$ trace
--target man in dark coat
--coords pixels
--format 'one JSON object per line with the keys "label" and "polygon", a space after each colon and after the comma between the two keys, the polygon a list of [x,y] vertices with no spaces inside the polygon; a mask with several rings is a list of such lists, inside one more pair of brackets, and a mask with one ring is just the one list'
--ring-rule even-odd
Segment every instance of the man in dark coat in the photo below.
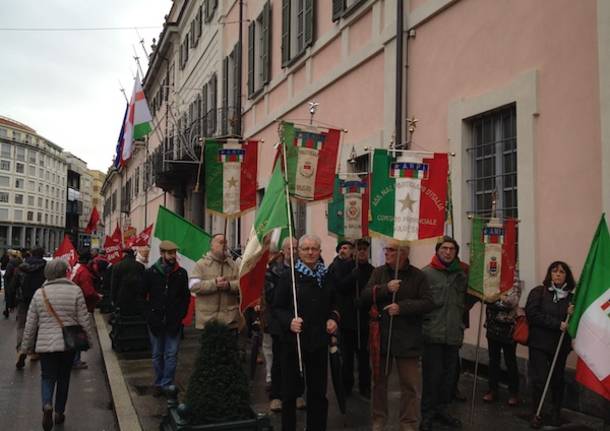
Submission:
{"label": "man in dark coat", "polygon": [[160,396],[168,386],[173,384],[177,362],[177,356],[183,319],[187,312],[190,300],[190,292],[188,286],[188,276],[186,270],[180,267],[176,260],[178,247],[173,242],[165,240],[160,243],[161,258],[145,271],[143,279],[143,294],[148,297],[145,307],[152,351],[152,358],[155,375],[153,395]]}
{"label": "man in dark coat", "polygon": [[[45,280],[44,273],[46,262],[43,258],[44,252],[44,248],[34,248],[31,253],[22,264],[20,264],[12,280],[16,294],[17,310],[17,352],[21,352],[21,346],[28,310],[35,292],[41,287]],[[26,354],[22,353],[18,353],[16,368],[21,369],[25,365]],[[38,355],[33,354],[35,360]]]}
{"label": "man in dark coat", "polygon": [[2,312],[7,320],[10,312],[16,307],[16,293],[14,287],[13,279],[19,265],[23,262],[19,251],[10,249],[8,253],[9,255],[9,260],[7,264],[3,278],[5,291],[5,310]]}
{"label": "man in dark coat", "polygon": [[[409,264],[409,247],[392,240],[384,248],[386,264],[374,269],[362,297],[363,304],[370,307],[375,301],[380,312],[380,358],[370,358],[374,365],[377,360],[380,367],[373,380],[372,405],[372,431],[385,430],[388,414],[387,394],[388,388],[388,376],[391,370],[392,360],[387,374],[385,367],[387,350],[396,363],[400,380],[401,394],[399,418],[402,430],[417,430],[420,408],[419,404],[421,381],[419,362],[423,348],[422,326],[424,314],[430,312],[434,307],[432,296],[428,282],[420,270]],[[389,328],[392,319],[391,346],[388,345]],[[398,277],[395,276],[398,265]]]}
{"label": "man in dark coat", "polygon": [[466,305],[467,277],[465,270],[458,257],[459,247],[456,241],[450,237],[444,237],[436,245],[436,251],[430,263],[423,269],[432,291],[435,307],[434,311],[428,314],[424,320],[424,352],[422,364],[423,382],[422,405],[422,431],[432,430],[433,420],[437,419],[446,425],[453,427],[461,427],[461,421],[448,413],[448,407],[454,395],[454,387],[458,366],[458,353],[463,341],[464,328],[463,318]]}
{"label": "man in dark coat", "polygon": [[131,248],[124,250],[124,258],[113,268],[111,285],[112,301],[122,316],[131,316],[139,314],[141,312],[143,296],[142,293],[142,282],[145,270],[145,266],[136,260],[134,251]]}
{"label": "man in dark coat", "polygon": [[336,333],[339,315],[336,310],[334,289],[323,265],[320,261],[321,247],[321,240],[313,235],[305,235],[299,239],[298,250],[299,257],[295,265],[295,278],[297,297],[298,316],[294,314],[291,271],[286,271],[280,278],[275,294],[272,313],[281,326],[282,410],[282,431],[292,431],[296,430],[296,399],[302,389],[302,382],[299,373],[299,361],[297,347],[297,335],[299,333],[306,384],[307,431],[326,431],[328,401],[326,397],[328,374],[328,347],[330,334]]}

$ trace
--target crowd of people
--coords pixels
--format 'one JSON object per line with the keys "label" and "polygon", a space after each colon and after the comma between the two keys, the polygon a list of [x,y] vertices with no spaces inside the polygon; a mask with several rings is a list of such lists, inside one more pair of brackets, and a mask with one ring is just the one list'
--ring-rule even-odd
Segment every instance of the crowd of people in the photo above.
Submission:
{"label": "crowd of people", "polygon": [[[263,345],[270,410],[281,413],[282,430],[296,430],[296,410],[306,408],[307,431],[325,431],[328,413],[327,386],[330,336],[338,338],[343,367],[342,382],[345,397],[353,396],[356,386],[361,397],[371,401],[372,430],[384,430],[388,421],[388,377],[395,366],[400,386],[399,419],[400,430],[432,430],[437,422],[458,429],[462,423],[448,408],[456,396],[460,365],[459,353],[470,307],[477,301],[468,295],[468,266],[459,260],[459,243],[447,236],[438,241],[430,263],[420,270],[409,262],[409,246],[389,240],[383,248],[385,263],[375,268],[369,261],[371,244],[365,239],[338,242],[337,255],[327,268],[321,256],[321,241],[317,236],[306,234],[298,240],[286,237],[279,249],[271,249],[260,302],[252,310],[264,330]],[[224,234],[212,235],[211,247],[188,275],[177,259],[178,246],[169,240],[159,243],[160,260],[148,262],[148,248],[126,249],[122,260],[112,266],[101,251],[79,250],[79,262],[72,269],[61,259],[46,260],[42,249],[11,251],[1,261],[4,271],[5,319],[15,310],[17,322],[16,347],[16,369],[23,369],[26,359],[41,361],[43,428],[47,431],[64,422],[71,369],[86,368],[80,351],[66,349],[61,327],[79,324],[92,343],[91,313],[101,298],[100,292],[108,292],[119,316],[144,316],[149,332],[155,378],[152,384],[154,396],[163,396],[174,382],[183,323],[193,296],[195,328],[202,329],[213,319],[227,324],[237,337],[245,325],[240,309],[239,266],[228,252]],[[542,284],[531,291],[524,310],[530,324],[529,365],[533,409],[537,407],[559,337],[566,329],[566,318],[574,309],[570,304],[575,283],[569,267],[565,262],[552,262]],[[489,389],[482,399],[490,404],[499,400],[500,361],[503,354],[508,373],[508,407],[521,404],[515,341],[511,338],[517,316],[524,311],[519,307],[521,288],[517,281],[512,289],[488,299],[485,323],[489,349]],[[570,336],[566,334],[551,382],[552,425],[559,425],[563,399],[565,362],[571,347]],[[531,427],[540,428],[543,424],[539,416],[532,415]]]}

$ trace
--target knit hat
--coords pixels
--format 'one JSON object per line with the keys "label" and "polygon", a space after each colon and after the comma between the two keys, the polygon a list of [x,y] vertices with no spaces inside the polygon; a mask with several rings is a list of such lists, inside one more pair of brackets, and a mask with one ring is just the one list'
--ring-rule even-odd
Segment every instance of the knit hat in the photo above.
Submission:
{"label": "knit hat", "polygon": [[353,247],[354,245],[351,241],[345,240],[341,240],[343,241],[339,241],[336,247],[336,252],[338,253],[342,246],[345,245],[349,245]]}
{"label": "knit hat", "polygon": [[455,246],[456,250],[456,255],[460,254],[459,253],[460,248],[456,240],[449,236],[444,236],[438,241],[435,247],[435,250],[438,254],[438,251],[440,248],[442,244],[447,242],[451,243]]}

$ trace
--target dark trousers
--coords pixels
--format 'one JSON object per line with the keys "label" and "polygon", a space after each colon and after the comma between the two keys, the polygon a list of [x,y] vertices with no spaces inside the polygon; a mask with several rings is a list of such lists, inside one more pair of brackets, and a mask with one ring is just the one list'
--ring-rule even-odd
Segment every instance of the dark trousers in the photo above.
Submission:
{"label": "dark trousers", "polygon": [[68,395],[69,385],[72,366],[74,355],[73,351],[41,353],[40,357],[41,371],[41,391],[43,408],[47,405],[53,406],[53,396],[55,393],[55,401],[54,410],[58,413],[64,413]]}
{"label": "dark trousers", "polygon": [[361,393],[370,393],[371,385],[371,373],[369,360],[368,341],[368,328],[364,336],[362,329],[360,333],[361,341],[358,349],[358,331],[350,329],[344,329],[341,333],[341,349],[343,368],[343,383],[346,394],[351,393],[355,382],[354,375],[354,359],[357,358],[358,364],[358,379],[359,389]]}
{"label": "dark trousers", "polygon": [[271,390],[269,396],[269,400],[277,399],[281,399],[282,390],[281,357],[281,344],[280,337],[276,335],[272,335],[272,358],[273,356],[271,371]]}
{"label": "dark trousers", "polygon": [[489,368],[489,387],[490,391],[497,392],[500,378],[501,366],[501,357],[503,352],[505,362],[507,369],[509,391],[511,395],[516,396],[519,390],[519,377],[516,356],[516,343],[505,343],[488,338]]}
{"label": "dark trousers", "polygon": [[425,343],[422,361],[423,391],[422,394],[422,416],[425,418],[433,418],[437,413],[445,410],[450,403],[453,397],[454,385],[457,368],[459,346],[434,343]]}
{"label": "dark trousers", "polygon": [[[328,348],[325,346],[314,351],[307,351],[303,350],[302,355],[305,376],[307,415],[306,431],[326,431],[328,408],[328,402],[326,396],[328,374]],[[281,348],[282,400],[282,431],[296,431],[296,399],[303,391],[303,383],[299,374],[297,345],[283,343]]]}
{"label": "dark trousers", "polygon": [[[529,350],[529,372],[532,388],[532,393],[533,409],[536,410],[542,394],[554,355],[554,352],[548,352],[530,347]],[[551,401],[554,409],[558,410],[562,408],[564,389],[564,374],[567,356],[569,352],[564,351],[568,349],[562,349],[558,356],[550,383]]]}

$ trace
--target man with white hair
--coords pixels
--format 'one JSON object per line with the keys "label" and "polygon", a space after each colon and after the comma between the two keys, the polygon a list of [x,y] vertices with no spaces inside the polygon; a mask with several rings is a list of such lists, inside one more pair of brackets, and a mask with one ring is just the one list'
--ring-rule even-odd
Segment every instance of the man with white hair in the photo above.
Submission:
{"label": "man with white hair", "polygon": [[295,316],[294,305],[292,271],[286,271],[280,278],[275,294],[272,314],[278,321],[281,329],[282,419],[282,431],[292,431],[296,429],[296,399],[303,389],[298,365],[297,336],[300,337],[302,358],[305,374],[307,413],[307,430],[326,431],[328,401],[326,397],[328,365],[328,347],[330,335],[336,332],[340,314],[336,310],[335,290],[331,280],[326,273],[326,269],[321,261],[321,241],[317,236],[305,234],[301,237],[298,244],[298,255],[294,269],[296,289],[297,315]]}

